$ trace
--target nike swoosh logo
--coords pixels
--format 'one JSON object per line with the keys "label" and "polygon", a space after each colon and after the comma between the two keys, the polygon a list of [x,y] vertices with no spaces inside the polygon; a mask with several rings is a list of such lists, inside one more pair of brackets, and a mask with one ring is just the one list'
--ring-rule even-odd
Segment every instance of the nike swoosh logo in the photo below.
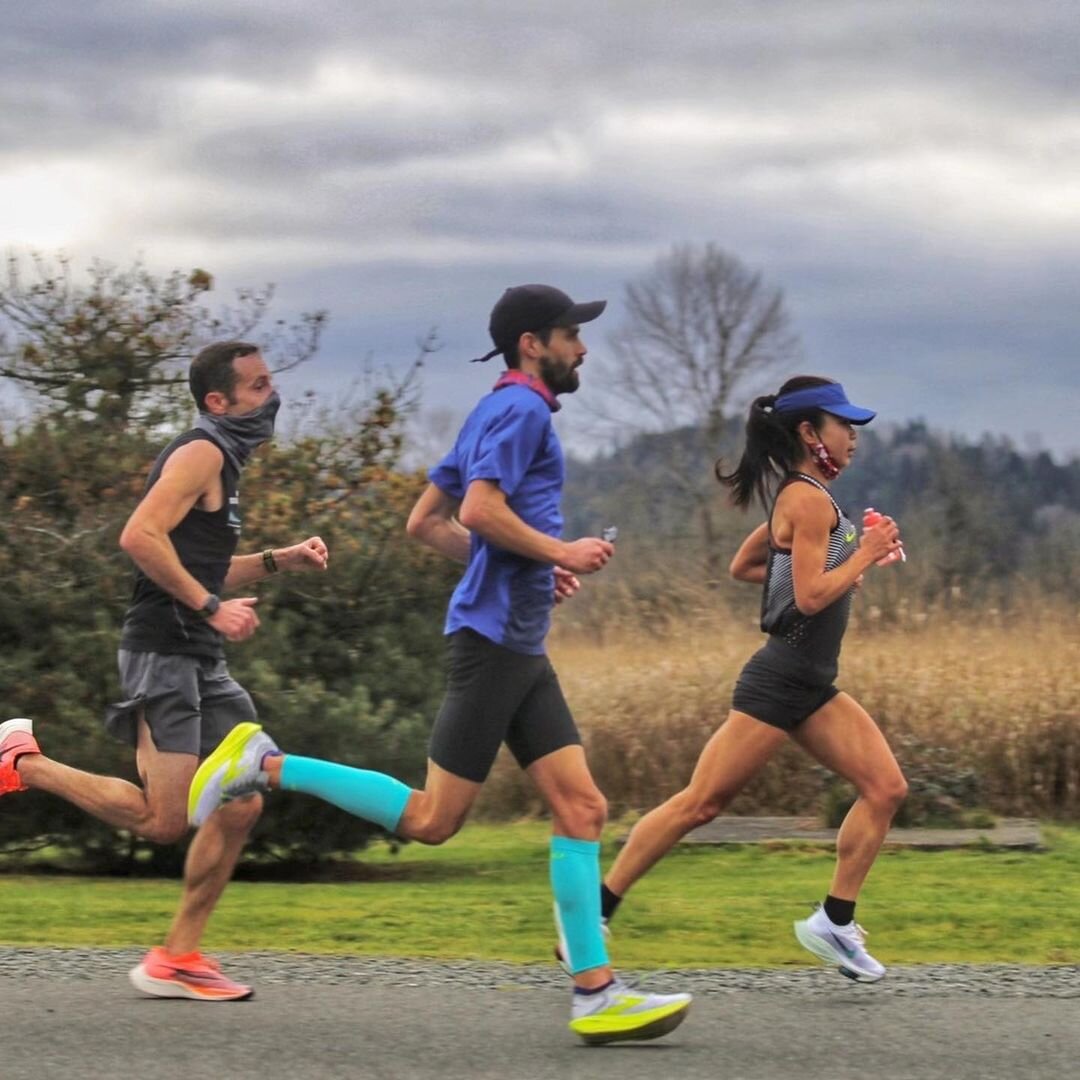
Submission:
{"label": "nike swoosh logo", "polygon": [[856,950],[848,946],[834,934],[830,932],[830,936],[839,947],[842,953],[850,959],[856,958]]}
{"label": "nike swoosh logo", "polygon": [[856,538],[856,532],[853,528],[851,531],[845,534],[844,538],[845,542],[853,542]]}

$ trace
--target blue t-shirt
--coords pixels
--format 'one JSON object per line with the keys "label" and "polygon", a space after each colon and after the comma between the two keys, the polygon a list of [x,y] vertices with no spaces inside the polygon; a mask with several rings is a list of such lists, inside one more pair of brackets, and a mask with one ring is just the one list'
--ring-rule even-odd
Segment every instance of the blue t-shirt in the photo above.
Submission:
{"label": "blue t-shirt", "polygon": [[[551,421],[551,407],[538,392],[523,384],[502,386],[481,399],[465,422],[451,451],[429,472],[430,481],[452,498],[460,500],[473,480],[494,481],[506,496],[509,508],[526,523],[546,535],[561,537],[563,522],[560,507],[565,461]],[[554,599],[553,565],[533,560],[494,545],[476,533],[472,533],[468,566],[450,601],[445,628],[447,635],[466,627],[515,652],[542,655]]]}

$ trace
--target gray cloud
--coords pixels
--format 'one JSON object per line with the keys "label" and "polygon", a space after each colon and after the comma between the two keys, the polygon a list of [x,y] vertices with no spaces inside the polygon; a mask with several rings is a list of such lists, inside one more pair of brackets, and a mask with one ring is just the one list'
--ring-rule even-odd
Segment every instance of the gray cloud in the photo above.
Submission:
{"label": "gray cloud", "polygon": [[[161,266],[206,264],[228,285],[278,280],[281,303],[294,308],[330,306],[335,316],[323,355],[303,376],[332,386],[369,350],[404,363],[416,335],[437,322],[457,356],[480,351],[487,309],[505,283],[546,277],[616,301],[623,283],[674,242],[718,241],[784,287],[810,363],[891,398],[896,409],[972,432],[1012,420],[1064,452],[1080,450],[1072,423],[1039,406],[1077,387],[1075,307],[1080,221],[1074,181],[1080,162],[1080,120],[1075,103],[1077,32],[1074,5],[1041,0],[1022,9],[1003,2],[750,2],[610,0],[462,4],[333,0],[156,4],[127,0],[81,5],[45,0],[4,13],[0,51],[0,195],[27,199],[40,187],[69,205],[38,213],[71,252],[125,260],[140,252]],[[432,394],[464,405],[487,375],[462,373],[444,356],[432,363]],[[12,232],[20,243],[35,242],[28,225]]]}

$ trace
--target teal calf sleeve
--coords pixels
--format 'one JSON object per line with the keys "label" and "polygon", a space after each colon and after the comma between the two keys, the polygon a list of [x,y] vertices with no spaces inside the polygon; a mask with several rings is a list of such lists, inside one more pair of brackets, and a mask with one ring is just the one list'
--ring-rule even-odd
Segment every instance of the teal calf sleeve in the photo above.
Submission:
{"label": "teal calf sleeve", "polygon": [[599,843],[554,836],[550,845],[550,874],[559,926],[568,954],[566,958],[573,974],[609,963],[601,927]]}
{"label": "teal calf sleeve", "polygon": [[352,814],[379,825],[391,833],[396,831],[411,791],[408,786],[385,774],[310,758],[286,755],[282,764],[280,784],[282,790],[298,791],[315,796]]}

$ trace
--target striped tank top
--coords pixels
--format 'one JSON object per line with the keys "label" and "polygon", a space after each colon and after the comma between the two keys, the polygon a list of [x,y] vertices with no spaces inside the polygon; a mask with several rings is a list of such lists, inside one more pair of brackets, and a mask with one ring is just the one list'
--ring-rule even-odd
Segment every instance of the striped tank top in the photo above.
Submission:
{"label": "striped tank top", "polygon": [[[830,681],[835,677],[842,640],[847,626],[853,589],[849,590],[826,608],[813,615],[805,615],[796,608],[791,549],[776,546],[771,529],[772,508],[769,517],[769,545],[766,578],[762,596],[761,630],[793,652],[823,679]],[[800,473],[791,473],[777,490],[777,496],[792,482],[807,482],[820,489],[831,501],[838,521],[830,532],[824,570],[831,571],[849,559],[858,546],[857,529],[843,512],[825,486],[810,476]]]}

